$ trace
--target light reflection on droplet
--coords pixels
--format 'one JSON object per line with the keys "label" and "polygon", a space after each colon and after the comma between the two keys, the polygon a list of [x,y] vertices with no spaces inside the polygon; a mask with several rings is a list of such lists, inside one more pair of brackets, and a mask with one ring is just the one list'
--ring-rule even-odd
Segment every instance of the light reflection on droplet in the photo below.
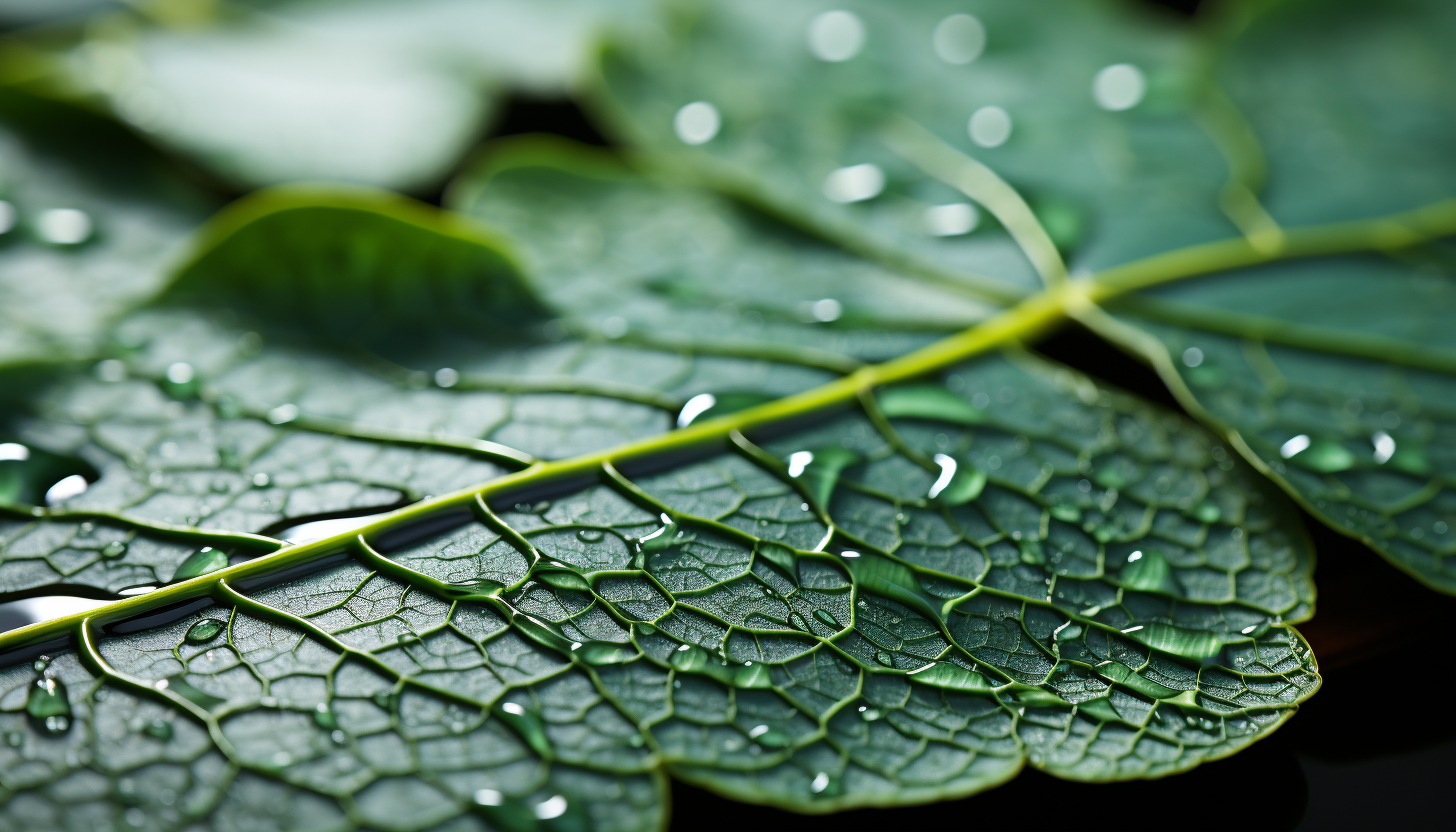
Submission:
{"label": "light reflection on droplet", "polygon": [[300,410],[295,404],[289,403],[285,403],[274,408],[268,412],[267,417],[268,421],[275,425],[280,425],[289,423],[297,419],[300,414]]}
{"label": "light reflection on droplet", "polygon": [[1012,130],[1012,121],[1010,115],[999,106],[987,106],[974,111],[968,123],[968,133],[973,142],[982,147],[993,148],[1004,144],[1010,137]]}
{"label": "light reflection on droplet", "polygon": [[460,376],[459,372],[452,368],[446,367],[436,371],[434,378],[437,385],[442,388],[449,388],[454,386],[459,382]]}
{"label": "light reflection on droplet", "polygon": [[967,203],[953,203],[927,208],[923,215],[924,224],[928,233],[934,236],[956,236],[966,234],[974,230],[979,225],[980,215],[975,206]]}
{"label": "light reflection on droplet", "polygon": [[1140,551],[1134,551],[1128,555],[1127,560],[1128,563],[1132,563],[1137,561],[1141,559],[1144,554]]}
{"label": "light reflection on droplet", "polygon": [[857,202],[873,198],[881,193],[885,184],[884,172],[876,165],[867,163],[840,168],[829,174],[824,183],[824,194],[833,201],[843,203]]}
{"label": "light reflection on droplet", "polygon": [[933,500],[948,486],[954,477],[958,467],[955,459],[945,454],[935,454],[934,459],[935,463],[941,467],[940,474],[929,490],[928,497]]}
{"label": "light reflection on droplet", "polygon": [[556,818],[564,814],[567,808],[567,801],[565,797],[560,795],[556,795],[539,804],[533,810],[538,819],[546,820]]}
{"label": "light reflection on droplet", "polygon": [[675,133],[680,140],[689,145],[701,145],[713,139],[718,133],[721,127],[721,119],[718,110],[710,103],[703,101],[696,101],[683,106],[675,114],[673,124]]}
{"label": "light reflection on droplet", "polygon": [[812,462],[814,457],[812,452],[808,451],[798,451],[790,454],[788,458],[788,473],[791,478],[796,478],[802,475],[807,466]]}
{"label": "light reflection on droplet", "polygon": [[1200,348],[1194,347],[1190,347],[1183,352],[1182,357],[1182,361],[1186,366],[1191,368],[1200,366],[1203,362],[1204,358],[1204,353]]}
{"label": "light reflection on droplet", "polygon": [[13,229],[15,225],[17,217],[17,213],[12,203],[4,200],[0,200],[0,234],[6,233]]}
{"label": "light reflection on droplet", "polygon": [[41,237],[48,242],[60,245],[74,245],[85,241],[91,236],[93,228],[91,218],[82,210],[70,208],[55,208],[43,211],[37,219],[36,227]]}
{"label": "light reflection on droplet", "polygon": [[983,24],[975,17],[968,14],[954,14],[942,20],[936,27],[932,37],[932,41],[936,54],[943,60],[950,64],[959,65],[970,63],[980,56],[984,48],[986,40],[986,34]]}
{"label": "light reflection on droplet", "polygon": [[841,62],[853,58],[863,47],[866,36],[864,24],[856,14],[842,10],[832,10],[817,15],[810,23],[807,34],[808,48],[813,56],[825,62]]}
{"label": "light reflection on droplet", "polygon": [[524,714],[525,710],[523,706],[514,702],[506,702],[502,704],[502,710],[508,713],[519,716]]}
{"label": "light reflection on droplet", "polygon": [[1294,437],[1285,442],[1279,449],[1281,457],[1288,459],[1305,450],[1310,446],[1311,441],[1309,436],[1301,434]]}
{"label": "light reflection on droplet", "polygon": [[1121,111],[1129,109],[1140,103],[1146,92],[1146,81],[1141,69],[1131,64],[1124,63],[1107,66],[1100,70],[1094,78],[1092,89],[1093,98],[1101,108],[1111,111]]}
{"label": "light reflection on droplet", "polygon": [[30,455],[30,451],[28,447],[22,444],[11,442],[0,443],[0,461],[25,461],[29,459]]}
{"label": "light reflection on droplet", "polygon": [[1374,461],[1378,464],[1383,464],[1390,460],[1396,451],[1396,443],[1390,435],[1383,431],[1379,431],[1372,435],[1372,443],[1374,447]]}
{"label": "light reflection on droplet", "polygon": [[85,478],[77,474],[73,474],[62,479],[50,487],[47,491],[44,498],[46,504],[52,505],[77,496],[85,492],[89,485]]}
{"label": "light reflection on droplet", "polygon": [[827,773],[819,771],[816,775],[810,785],[811,791],[816,794],[823,792],[829,786],[829,777]]}
{"label": "light reflection on droplet", "polygon": [[838,300],[831,298],[825,298],[811,303],[810,312],[813,320],[820,322],[831,322],[837,320],[842,314],[842,305]]}
{"label": "light reflection on droplet", "polygon": [[713,394],[703,393],[691,397],[684,405],[679,413],[677,420],[677,428],[683,428],[689,425],[697,418],[716,404],[716,398]]}
{"label": "light reflection on droplet", "polygon": [[166,371],[166,377],[169,382],[180,385],[190,383],[195,376],[194,368],[189,364],[185,362],[177,362],[170,365]]}
{"label": "light reflection on droplet", "polygon": [[483,788],[476,791],[473,796],[475,804],[486,806],[497,806],[501,805],[503,797],[502,793],[496,790]]}

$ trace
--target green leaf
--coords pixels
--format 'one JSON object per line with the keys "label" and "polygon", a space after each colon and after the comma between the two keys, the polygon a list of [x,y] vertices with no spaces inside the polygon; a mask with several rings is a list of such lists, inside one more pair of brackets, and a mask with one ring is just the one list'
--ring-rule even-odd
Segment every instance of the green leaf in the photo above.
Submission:
{"label": "green leaf", "polygon": [[[1228,235],[1231,229],[1216,207],[1227,169],[1216,145],[1200,128],[1203,90],[1190,33],[1119,3],[1060,0],[1032,14],[1014,4],[977,6],[968,22],[964,3],[859,3],[850,14],[862,36],[846,21],[844,56],[814,51],[833,46],[833,24],[818,35],[822,3],[759,1],[727,4],[695,3],[669,21],[667,35],[625,33],[604,55],[597,106],[611,127],[677,173],[771,206],[792,222],[813,227],[874,258],[1000,297],[1026,290],[1035,280],[1009,237],[1028,233],[1071,253],[1073,267],[1094,268]],[[1021,189],[1038,219],[1005,215],[1003,196],[976,183],[966,153]],[[1099,71],[1118,66],[1135,96],[1098,105]],[[692,102],[704,102],[717,116],[712,137],[683,132]],[[1061,269],[1054,252],[1038,268]]]}
{"label": "green leaf", "polygon": [[[112,604],[86,620],[64,619],[4,637],[11,656],[49,659],[8,668],[6,703],[54,682],[71,707],[43,719],[0,707],[20,751],[53,761],[31,790],[126,754],[76,800],[157,817],[284,812],[316,824],[416,829],[467,815],[510,826],[564,817],[585,828],[642,828],[662,821],[665,772],[744,799],[811,811],[912,802],[979,791],[1009,779],[1026,762],[1065,777],[1099,780],[1167,774],[1234,751],[1278,726],[1319,684],[1312,655],[1290,624],[1310,615],[1312,555],[1287,504],[1218,442],[1186,421],[1017,350],[984,355],[1053,312],[1030,313],[997,341],[934,340],[934,329],[992,314],[985,304],[904,290],[896,276],[718,197],[653,180],[568,150],[524,144],[451,190],[456,203],[511,232],[543,306],[490,232],[384,197],[265,196],[235,209],[206,231],[173,290],[117,326],[125,379],[62,372],[13,422],[27,444],[92,460],[101,476],[81,494],[22,522],[15,539],[51,535],[50,547],[6,549],[16,578],[6,592],[34,592],[62,575],[114,591],[123,571],[170,584]],[[458,291],[558,313],[547,321],[518,312],[509,331],[450,321],[422,328]],[[300,522],[376,511],[422,501],[353,529],[246,560]],[[669,431],[694,397],[749,389],[770,400]],[[157,795],[182,776],[197,797],[168,808]],[[128,533],[128,552],[107,562],[94,543]],[[840,305],[834,321],[800,311],[827,296]],[[12,801],[0,810],[24,819],[54,806]],[[325,297],[371,325],[350,332]],[[934,305],[945,325],[913,320]]]}
{"label": "green leaf", "polygon": [[427,189],[444,179],[495,113],[497,90],[504,82],[539,96],[559,95],[578,83],[596,30],[610,11],[619,22],[639,16],[638,4],[563,0],[545,5],[511,0],[467,4],[446,0],[423,0],[404,7],[392,2],[272,2],[261,4],[173,3],[137,14],[120,13],[101,18],[70,42],[36,37],[40,63],[31,85],[68,97],[98,100],[138,130],[202,164],[229,182],[247,187],[303,180],[341,181],[411,191]]}
{"label": "green leaf", "polygon": [[[660,821],[664,770],[739,798],[811,811],[912,802],[978,791],[1014,776],[1024,760],[1061,776],[1089,780],[1162,775],[1235,750],[1279,725],[1319,682],[1307,646],[1284,622],[1308,614],[1309,551],[1278,499],[1195,427],[1110,391],[1084,402],[1088,381],[1018,353],[950,368],[941,381],[967,400],[997,392],[987,424],[1021,421],[1013,433],[922,419],[897,420],[888,436],[854,413],[756,445],[745,439],[698,445],[687,463],[647,442],[612,456],[516,476],[368,527],[357,544],[340,537],[294,548],[286,558],[316,570],[297,578],[262,560],[198,578],[175,614],[85,624],[86,640],[5,672],[11,692],[55,682],[68,698],[66,730],[26,713],[0,714],[21,755],[54,748],[51,780],[127,751],[122,770],[162,759],[204,796],[180,812],[239,812],[249,799],[306,805],[323,820],[410,829],[464,815],[577,813],[590,828],[640,828]],[[775,455],[832,439],[867,461],[847,473],[826,517],[798,501]],[[928,474],[914,457],[933,446],[971,463],[983,446],[1006,455],[980,499],[944,509],[925,498]],[[1158,587],[1128,578],[1128,551],[1155,549],[1165,564]],[[162,813],[148,782],[132,779],[143,813]],[[92,800],[109,801],[126,788],[99,778]],[[1112,470],[1122,489],[1080,488]],[[95,733],[90,726],[127,725],[125,736]],[[240,769],[231,787],[222,780],[223,759]],[[597,483],[566,471],[597,470]]]}

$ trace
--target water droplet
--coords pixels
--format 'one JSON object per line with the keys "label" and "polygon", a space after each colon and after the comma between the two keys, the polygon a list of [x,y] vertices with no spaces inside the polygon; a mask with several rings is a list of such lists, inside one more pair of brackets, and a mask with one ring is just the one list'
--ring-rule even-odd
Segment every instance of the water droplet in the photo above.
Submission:
{"label": "water droplet", "polygon": [[314,722],[321,728],[328,731],[333,731],[338,730],[339,726],[336,716],[326,703],[320,703],[315,706],[313,714]]}
{"label": "water droplet", "polygon": [[499,806],[502,804],[503,796],[501,792],[496,790],[483,788],[474,792],[473,798],[476,805],[489,806]]}
{"label": "water droplet", "polygon": [[1005,109],[997,106],[986,106],[975,111],[970,118],[968,124],[968,133],[973,142],[984,148],[994,148],[1006,143],[1012,132],[1012,119]]}
{"label": "water droplet", "polygon": [[943,237],[965,235],[976,229],[980,221],[980,214],[976,207],[967,203],[952,203],[926,208],[922,216],[922,221],[926,232],[932,236]]}
{"label": "water droplet", "polygon": [[718,110],[711,103],[704,101],[697,101],[685,105],[678,110],[674,117],[673,124],[674,132],[681,141],[689,145],[701,145],[713,139],[721,129],[721,118]]}
{"label": "water droplet", "polygon": [[1210,502],[1205,501],[1194,508],[1194,516],[1200,521],[1204,523],[1209,524],[1217,522],[1222,516],[1221,511],[1218,506]]}
{"label": "water droplet", "polygon": [[829,174],[824,181],[823,190],[826,197],[835,202],[848,203],[863,201],[876,197],[883,191],[885,184],[885,177],[883,172],[877,165],[866,163],[839,168]]}
{"label": "water droplet", "polygon": [[825,298],[812,302],[809,306],[809,319],[815,322],[825,323],[832,322],[839,319],[844,311],[842,305],[838,300],[831,298]]}
{"label": "water droplet", "polygon": [[75,497],[85,492],[89,486],[87,479],[79,474],[72,474],[62,478],[49,487],[45,492],[44,501],[47,505],[54,505]]}
{"label": "water droplet", "polygon": [[52,208],[41,212],[36,221],[36,230],[44,241],[57,245],[75,245],[84,242],[93,235],[93,222],[86,212],[72,208]]}
{"label": "water droplet", "polygon": [[113,541],[106,544],[100,551],[101,556],[107,558],[118,558],[124,555],[127,550],[127,543],[120,541]]}
{"label": "water droplet", "polygon": [[458,371],[452,368],[446,367],[436,371],[434,378],[436,385],[442,388],[450,388],[455,386],[460,380],[460,375]]}
{"label": "water droplet", "polygon": [[576,536],[580,541],[591,543],[598,542],[604,539],[605,533],[599,529],[581,529],[576,532]]}
{"label": "water droplet", "polygon": [[983,24],[975,17],[968,14],[954,14],[943,19],[935,28],[932,37],[932,44],[937,55],[948,64],[961,65],[970,63],[980,56],[986,43],[986,34]]}
{"label": "water droplet", "polygon": [[262,472],[254,474],[251,479],[253,486],[261,488],[269,486],[271,482],[271,478],[269,474]]}
{"label": "water droplet", "polygon": [[865,26],[857,15],[842,9],[822,12],[811,20],[807,33],[808,49],[813,56],[825,62],[843,62],[856,56],[863,47],[866,37]]}
{"label": "water droplet", "polygon": [[566,812],[568,804],[567,799],[561,795],[555,795],[535,806],[533,811],[538,819],[547,820],[559,817]]}
{"label": "water droplet", "polygon": [[1374,448],[1373,459],[1378,464],[1383,464],[1389,461],[1396,451],[1396,442],[1389,434],[1383,431],[1379,431],[1372,435],[1372,444]]}
{"label": "water droplet", "polygon": [[289,403],[285,403],[271,409],[267,414],[267,419],[271,424],[278,425],[283,425],[291,422],[297,419],[300,414],[300,410],[295,404]]}
{"label": "water droplet", "polygon": [[72,711],[64,684],[56,679],[44,677],[38,679],[32,684],[27,698],[26,707],[27,713],[38,729],[51,734],[63,733],[69,729]]}
{"label": "water droplet", "polygon": [[174,733],[173,725],[168,721],[159,718],[151,721],[143,728],[143,732],[149,736],[159,740],[165,741],[171,739]]}
{"label": "water droplet", "polygon": [[228,554],[222,550],[209,547],[204,547],[187,558],[178,567],[171,580],[174,583],[223,569],[228,566]]}
{"label": "water droplet", "polygon": [[1170,574],[1170,567],[1165,557],[1156,550],[1147,549],[1130,553],[1125,564],[1118,573],[1119,583],[1128,588],[1139,590],[1155,590],[1164,589]]}
{"label": "water droplet", "polygon": [[5,736],[6,742],[10,747],[17,748],[24,744],[24,734],[19,731],[9,731]]}
{"label": "water droplet", "polygon": [[889,667],[893,667],[893,657],[887,652],[882,650],[880,651],[875,651],[874,656],[875,661],[884,666]]}
{"label": "water droplet", "polygon": [[224,630],[226,625],[220,620],[208,618],[197,621],[187,630],[184,636],[185,641],[192,644],[200,644],[205,643],[215,638]]}
{"label": "water droplet", "polygon": [[1075,639],[1082,635],[1083,631],[1082,626],[1075,624],[1068,624],[1057,629],[1055,633],[1055,639],[1058,641],[1067,641]]}
{"label": "water droplet", "polygon": [[882,718],[883,715],[881,711],[873,708],[861,708],[861,717],[868,722],[876,721]]}
{"label": "water droplet", "polygon": [[1121,111],[1130,109],[1141,102],[1146,92],[1146,80],[1141,70],[1134,65],[1125,63],[1111,65],[1103,68],[1094,77],[1092,88],[1092,95],[1098,106],[1109,111]]}
{"label": "water droplet", "polygon": [[1199,347],[1189,347],[1182,353],[1182,361],[1188,367],[1192,368],[1200,366],[1204,360],[1204,353]]}
{"label": "water droplet", "polygon": [[1355,455],[1340,442],[1321,438],[1312,439],[1306,435],[1292,437],[1278,449],[1281,456],[1294,462],[1302,467],[1322,473],[1329,473],[1346,470],[1355,463]]}
{"label": "water droplet", "polygon": [[824,609],[814,609],[813,614],[814,618],[824,624],[837,630],[841,629],[841,625],[832,613]]}

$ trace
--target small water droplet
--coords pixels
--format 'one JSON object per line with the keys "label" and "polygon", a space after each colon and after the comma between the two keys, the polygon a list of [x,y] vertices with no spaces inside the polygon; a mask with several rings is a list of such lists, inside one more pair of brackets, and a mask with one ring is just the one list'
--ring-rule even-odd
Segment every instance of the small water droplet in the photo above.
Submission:
{"label": "small water droplet", "polygon": [[868,200],[880,195],[884,188],[886,180],[883,170],[874,164],[866,163],[839,168],[830,173],[826,178],[823,185],[823,194],[832,201],[840,203],[850,203]]}
{"label": "small water droplet", "polygon": [[980,56],[986,43],[986,33],[983,24],[975,17],[969,14],[953,14],[940,21],[933,31],[932,44],[937,55],[946,62],[953,65],[962,65],[970,63]]}
{"label": "small water droplet", "polygon": [[1006,143],[1012,132],[1012,120],[1007,111],[998,106],[986,106],[978,109],[971,115],[967,128],[970,138],[978,145],[985,148],[994,148]]}
{"label": "small water droplet", "polygon": [[822,608],[813,610],[813,616],[822,623],[837,630],[841,629],[841,625],[832,613]]}
{"label": "small water droplet", "polygon": [[326,703],[319,703],[315,708],[313,715],[315,723],[321,728],[328,731],[334,731],[338,729],[339,725],[336,716]]}
{"label": "small water droplet", "polygon": [[866,29],[860,18],[851,12],[843,10],[834,10],[821,13],[811,20],[807,33],[807,42],[810,53],[819,60],[832,63],[850,60],[862,50],[866,39]]}
{"label": "small water droplet", "polygon": [[27,696],[26,710],[33,723],[39,729],[51,734],[62,733],[69,729],[72,711],[64,684],[57,679],[42,677],[34,681]]}
{"label": "small water droplet", "polygon": [[889,653],[881,650],[874,653],[874,659],[880,664],[887,667],[893,667],[893,658]]}
{"label": "small water droplet", "polygon": [[184,636],[185,641],[192,644],[200,644],[205,643],[217,637],[225,629],[225,623],[219,620],[209,618],[200,620],[189,627]]}
{"label": "small water droplet", "polygon": [[84,211],[73,208],[52,208],[41,212],[36,221],[36,229],[43,241],[56,245],[68,246],[83,243],[93,235],[93,223],[91,217]]}
{"label": "small water droplet", "polygon": [[1055,634],[1056,641],[1066,641],[1075,639],[1082,635],[1083,630],[1081,626],[1076,624],[1069,624],[1058,629]]}
{"label": "small water droplet", "polygon": [[1109,111],[1121,111],[1130,109],[1141,102],[1146,92],[1146,80],[1142,71],[1134,65],[1123,63],[1104,67],[1095,75],[1092,87],[1092,95],[1099,107]]}
{"label": "small water droplet", "polygon": [[143,728],[143,732],[149,736],[164,741],[171,739],[174,733],[173,725],[168,721],[159,718],[151,721]]}
{"label": "small water droplet", "polygon": [[576,532],[576,537],[583,542],[592,543],[602,541],[606,533],[599,529],[581,529]]}

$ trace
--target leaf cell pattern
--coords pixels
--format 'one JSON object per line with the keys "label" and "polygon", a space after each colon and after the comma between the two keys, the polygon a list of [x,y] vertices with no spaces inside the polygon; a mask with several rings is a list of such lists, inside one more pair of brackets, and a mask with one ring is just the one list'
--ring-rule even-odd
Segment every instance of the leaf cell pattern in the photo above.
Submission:
{"label": "leaf cell pattern", "polygon": [[1319,685],[1313,655],[1289,623],[1309,614],[1311,555],[1273,493],[1210,438],[1170,415],[1016,352],[952,368],[939,383],[886,388],[855,411],[782,435],[735,436],[728,447],[694,459],[625,459],[553,494],[523,499],[504,490],[403,526],[327,542],[307,575],[212,580],[204,595],[168,613],[81,629],[47,656],[0,671],[7,821],[77,829],[110,819],[161,829],[229,828],[243,810],[260,828],[501,829],[543,823],[590,829],[646,829],[663,822],[665,772],[739,798],[813,812],[969,794],[1012,778],[1024,763],[1081,781],[1157,776],[1231,753],[1277,726]]}

